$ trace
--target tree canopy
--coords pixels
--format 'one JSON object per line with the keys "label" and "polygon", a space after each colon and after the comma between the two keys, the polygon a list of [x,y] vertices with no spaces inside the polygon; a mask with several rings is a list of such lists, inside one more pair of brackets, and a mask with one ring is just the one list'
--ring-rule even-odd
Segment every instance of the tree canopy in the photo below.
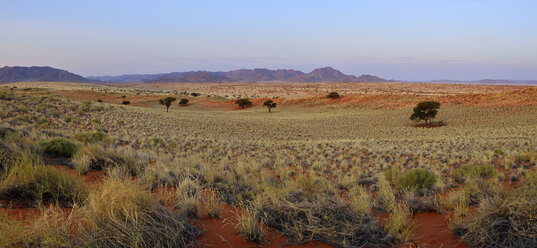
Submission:
{"label": "tree canopy", "polygon": [[436,116],[438,114],[438,110],[440,107],[440,103],[436,101],[424,101],[419,103],[418,103],[416,107],[414,107],[412,115],[410,116],[410,120],[417,121],[415,122],[424,121],[426,125],[426,126],[430,126],[432,122],[432,121]]}
{"label": "tree canopy", "polygon": [[264,107],[265,105],[268,109],[269,114],[270,113],[272,108],[276,108],[276,103],[275,103],[271,100],[266,100],[263,104]]}

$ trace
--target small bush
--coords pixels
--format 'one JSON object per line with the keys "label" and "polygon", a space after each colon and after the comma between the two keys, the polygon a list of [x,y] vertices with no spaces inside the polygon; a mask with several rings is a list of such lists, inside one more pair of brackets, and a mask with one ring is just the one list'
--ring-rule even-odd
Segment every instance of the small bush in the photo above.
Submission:
{"label": "small bush", "polygon": [[125,101],[123,101],[122,104],[125,105],[129,105],[131,102],[127,100]]}
{"label": "small bush", "polygon": [[403,190],[407,189],[415,191],[422,189],[431,189],[435,184],[437,179],[436,175],[432,172],[428,170],[416,168],[409,171],[400,177],[395,184],[397,190]]}
{"label": "small bush", "polygon": [[182,99],[179,101],[179,105],[184,106],[188,104],[189,102],[189,100],[187,99]]}
{"label": "small bush", "polygon": [[451,176],[456,182],[461,183],[465,182],[468,178],[480,178],[487,179],[497,175],[498,173],[497,169],[493,168],[495,167],[491,165],[465,165],[460,168],[456,169],[451,172]]}
{"label": "small bush", "polygon": [[336,92],[330,92],[327,96],[327,98],[338,98],[341,96]]}
{"label": "small bush", "polygon": [[43,140],[40,144],[40,148],[46,153],[58,156],[71,157],[75,154],[78,148],[78,146],[72,142],[66,139],[61,137],[56,137],[58,138],[54,138],[44,141]]}
{"label": "small bush", "polygon": [[248,107],[252,106],[252,102],[248,99],[246,98],[243,98],[239,99],[234,103],[240,106],[242,108]]}

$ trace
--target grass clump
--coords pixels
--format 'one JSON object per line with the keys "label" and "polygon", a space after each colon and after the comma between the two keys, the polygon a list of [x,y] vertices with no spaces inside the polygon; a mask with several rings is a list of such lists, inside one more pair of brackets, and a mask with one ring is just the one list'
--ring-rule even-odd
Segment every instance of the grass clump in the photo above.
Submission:
{"label": "grass clump", "polygon": [[74,143],[70,141],[65,138],[60,137],[56,137],[45,141],[40,142],[40,148],[46,153],[58,156],[68,157],[72,157],[76,152],[78,150],[78,146]]}
{"label": "grass clump", "polygon": [[373,217],[368,213],[355,211],[349,204],[340,199],[325,193],[307,194],[301,190],[297,190],[286,193],[280,192],[276,194],[262,194],[258,196],[256,204],[256,214],[257,218],[267,225],[278,229],[288,238],[290,242],[302,243],[317,240],[338,246],[349,247],[388,247],[394,245],[395,241],[394,237],[386,232],[381,226],[377,225]]}
{"label": "grass clump", "polygon": [[65,173],[54,168],[43,165],[38,159],[29,155],[23,155],[14,165],[5,172],[0,183],[0,198],[8,200],[17,199],[26,199],[35,202],[45,201],[59,204],[63,206],[70,206],[75,203],[81,203],[86,199],[88,192],[82,180],[76,176]]}
{"label": "grass clump", "polygon": [[247,210],[244,214],[239,214],[238,218],[238,222],[236,226],[238,229],[240,234],[245,240],[259,243],[263,242],[266,238],[267,230],[266,226],[259,222],[255,217],[251,210]]}
{"label": "grass clump", "polygon": [[85,208],[89,228],[85,234],[86,246],[91,247],[194,247],[196,238],[201,233],[186,221],[185,217],[175,213],[161,205],[158,200],[153,198],[150,191],[131,181],[124,181],[114,178],[107,178],[100,189],[90,194],[88,204]]}
{"label": "grass clump", "polygon": [[464,165],[462,167],[452,171],[451,176],[456,182],[461,183],[465,182],[467,179],[472,178],[480,178],[487,179],[497,175],[498,173],[497,169],[493,168],[495,167],[491,165]]}
{"label": "grass clump", "polygon": [[477,216],[461,226],[456,227],[467,243],[473,246],[480,247],[537,247],[537,173],[534,172],[527,175],[521,187],[516,191],[508,191],[485,198],[480,202]]}
{"label": "grass clump", "polygon": [[395,205],[394,209],[392,209],[389,217],[385,225],[385,230],[395,236],[401,241],[405,243],[411,240],[414,227],[411,222],[411,218],[412,214],[408,207],[405,203],[400,203]]}
{"label": "grass clump", "polygon": [[437,176],[432,172],[426,169],[415,168],[409,171],[403,175],[396,181],[395,185],[397,190],[407,190],[418,191],[424,189],[431,189],[435,184],[437,180]]}
{"label": "grass clump", "polygon": [[110,169],[118,167],[122,168],[132,176],[140,175],[148,161],[148,158],[130,149],[117,148],[113,147],[105,147],[99,144],[91,144],[84,147],[78,151],[72,160],[75,169],[82,173],[86,173],[90,171],[106,171]]}

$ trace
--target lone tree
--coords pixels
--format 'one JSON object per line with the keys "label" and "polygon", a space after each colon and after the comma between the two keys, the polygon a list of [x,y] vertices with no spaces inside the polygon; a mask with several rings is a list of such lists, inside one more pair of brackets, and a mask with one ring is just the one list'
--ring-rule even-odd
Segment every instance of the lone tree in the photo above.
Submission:
{"label": "lone tree", "polygon": [[276,102],[275,104],[272,100],[268,100],[264,102],[263,105],[264,107],[265,105],[268,109],[269,114],[270,113],[272,108],[276,108]]}
{"label": "lone tree", "polygon": [[432,120],[434,119],[437,114],[440,107],[440,103],[436,101],[425,101],[417,104],[417,105],[413,110],[413,114],[410,116],[410,120],[412,120],[417,122],[421,121],[425,121],[426,126],[428,127],[432,124]]}
{"label": "lone tree", "polygon": [[327,96],[327,98],[338,98],[341,96],[336,92],[330,92]]}
{"label": "lone tree", "polygon": [[244,109],[244,108],[252,105],[252,103],[249,99],[245,98],[240,98],[242,99],[239,99],[234,103],[237,104],[242,108]]}
{"label": "lone tree", "polygon": [[163,99],[158,100],[161,105],[165,105],[167,109],[167,113],[169,109],[169,108],[172,103],[173,102],[177,100],[176,98],[172,97],[167,97]]}
{"label": "lone tree", "polygon": [[184,106],[186,106],[188,104],[189,100],[187,99],[182,99],[179,101],[179,105]]}

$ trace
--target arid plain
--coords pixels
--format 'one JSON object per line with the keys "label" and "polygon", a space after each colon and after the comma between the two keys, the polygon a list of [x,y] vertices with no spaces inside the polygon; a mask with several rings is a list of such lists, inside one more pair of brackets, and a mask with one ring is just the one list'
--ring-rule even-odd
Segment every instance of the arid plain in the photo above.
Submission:
{"label": "arid plain", "polygon": [[[537,245],[537,175],[534,170],[537,159],[537,87],[529,86],[405,83],[192,83],[116,84],[112,85],[30,82],[0,85],[0,163],[0,221],[0,232],[11,234],[0,236],[0,246],[99,247],[151,246],[192,247],[490,247],[502,246],[531,247]],[[446,126],[427,128],[409,120],[413,107],[421,101],[438,101],[441,105],[437,118]],[[235,104],[238,98],[248,98],[253,105],[243,109]],[[176,98],[168,110],[158,101],[166,97]],[[263,103],[268,100],[278,104],[269,113]],[[339,92],[338,98],[326,98],[329,92]],[[188,99],[188,104],[178,105],[179,99]]]}

